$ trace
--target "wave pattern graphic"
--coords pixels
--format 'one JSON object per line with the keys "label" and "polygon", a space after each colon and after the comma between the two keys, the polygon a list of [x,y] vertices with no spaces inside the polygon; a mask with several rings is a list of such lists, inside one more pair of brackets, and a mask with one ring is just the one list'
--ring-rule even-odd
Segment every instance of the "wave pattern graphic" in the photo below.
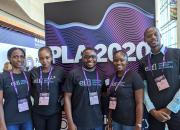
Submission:
{"label": "wave pattern graphic", "polygon": [[[93,47],[98,44],[103,44],[107,46],[107,47],[112,43],[117,43],[122,46],[123,44],[128,42],[132,42],[136,45],[141,41],[143,41],[143,36],[145,29],[149,27],[154,25],[154,16],[148,13],[136,6],[128,3],[120,3],[120,2],[112,5],[108,8],[102,20],[99,24],[94,26],[92,25],[88,25],[81,23],[70,23],[62,25],[57,24],[52,21],[46,21],[46,42],[48,46],[60,46],[64,45],[68,47],[68,56],[69,58],[73,58],[75,57],[78,46],[84,44],[84,45],[89,47]],[[109,75],[113,72],[112,65],[109,63],[98,64],[98,68],[103,72],[106,70],[106,75]],[[72,64],[66,64],[62,65],[61,58],[55,62],[59,65],[64,66],[67,71],[71,70],[73,66]],[[137,70],[138,63],[136,62],[132,62],[129,64],[129,68],[133,70]],[[134,53],[130,56],[135,56],[136,54]],[[107,57],[107,55],[103,56]],[[107,72],[108,69],[109,72]]]}

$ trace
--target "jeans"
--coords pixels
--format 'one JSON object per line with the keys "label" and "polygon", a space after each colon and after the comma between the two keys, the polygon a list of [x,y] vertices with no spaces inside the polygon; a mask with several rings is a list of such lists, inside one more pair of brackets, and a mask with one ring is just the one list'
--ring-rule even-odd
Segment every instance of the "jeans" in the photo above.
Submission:
{"label": "jeans", "polygon": [[57,113],[52,115],[47,116],[43,115],[39,115],[38,113],[34,113],[33,111],[33,117],[32,115],[33,119],[33,122],[35,130],[60,130],[61,124],[61,113]]}
{"label": "jeans", "polygon": [[88,129],[84,128],[77,128],[77,130],[103,130],[103,127],[97,127],[95,128]]}
{"label": "jeans", "polygon": [[31,120],[20,124],[8,125],[7,126],[7,130],[33,130],[32,121]]}
{"label": "jeans", "polygon": [[135,128],[135,126],[129,126],[118,123],[114,121],[112,123],[113,130],[134,130]]}

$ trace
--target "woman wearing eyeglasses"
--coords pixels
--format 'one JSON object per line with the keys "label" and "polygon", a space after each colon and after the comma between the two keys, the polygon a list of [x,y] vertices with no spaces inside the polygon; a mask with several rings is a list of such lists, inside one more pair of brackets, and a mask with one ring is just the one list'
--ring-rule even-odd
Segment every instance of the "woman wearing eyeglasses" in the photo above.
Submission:
{"label": "woman wearing eyeglasses", "polygon": [[[30,92],[29,74],[26,72],[22,71],[22,67],[24,66],[25,57],[25,53],[23,49],[19,48],[12,48],[8,51],[7,56],[12,66],[12,70],[3,72],[0,76],[0,130],[33,130],[32,125],[30,109],[31,109],[31,104],[29,90]],[[3,102],[3,98],[4,100],[4,105]]]}

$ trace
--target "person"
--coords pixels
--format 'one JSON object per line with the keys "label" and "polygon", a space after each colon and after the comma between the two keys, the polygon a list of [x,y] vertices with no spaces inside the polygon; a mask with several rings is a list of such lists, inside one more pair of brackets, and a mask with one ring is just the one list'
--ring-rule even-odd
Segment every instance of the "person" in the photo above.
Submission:
{"label": "person", "polygon": [[74,69],[70,71],[65,82],[64,89],[63,87],[64,95],[64,99],[65,105],[64,107],[67,118],[68,125],[68,129],[71,130],[102,130],[103,124],[103,117],[101,109],[101,96],[103,91],[105,91],[105,85],[104,78],[103,74],[98,71],[96,67],[97,61],[97,57],[96,50],[88,47],[82,53],[82,66]]}
{"label": "person", "polygon": [[45,47],[40,48],[38,52],[39,60],[42,66],[35,68],[31,71],[31,75],[32,89],[31,93],[34,100],[34,103],[32,108],[32,112],[33,122],[35,130],[59,130],[61,126],[61,106],[60,99],[62,95],[62,87],[64,80],[64,69],[63,71],[62,67],[52,65],[52,51],[49,47],[45,46]]}
{"label": "person", "polygon": [[108,89],[109,99],[109,112],[112,112],[112,124],[113,130],[141,130],[142,125],[143,111],[143,92],[144,86],[143,81],[139,74],[138,73],[127,68],[128,61],[128,57],[125,51],[121,50],[119,50],[114,52],[113,57],[113,63],[115,71],[115,73],[111,76],[110,80],[110,84]]}
{"label": "person", "polygon": [[[24,64],[25,58],[25,52],[23,49],[14,47],[10,49],[9,49],[7,53],[8,60],[9,60],[12,66],[12,70],[3,72],[0,76],[0,124],[1,130],[32,130],[32,124],[31,115],[30,108],[31,110],[30,89],[30,76],[28,72],[25,72],[21,69]],[[4,105],[3,102],[3,98],[4,100]]]}
{"label": "person", "polygon": [[148,118],[149,125],[149,129],[152,130],[164,130],[165,128],[165,124],[167,124],[169,129],[172,130],[178,130],[180,127],[180,72],[180,49],[170,48],[165,47],[161,42],[161,35],[159,31],[156,27],[150,27],[145,30],[144,35],[144,41],[150,46],[151,50],[151,52],[143,58],[140,61],[139,71],[141,75],[144,80],[145,86],[145,105],[149,113],[149,120]]}
{"label": "person", "polygon": [[11,71],[12,69],[12,64],[11,66],[10,62],[5,62],[3,69],[3,72],[7,71]]}

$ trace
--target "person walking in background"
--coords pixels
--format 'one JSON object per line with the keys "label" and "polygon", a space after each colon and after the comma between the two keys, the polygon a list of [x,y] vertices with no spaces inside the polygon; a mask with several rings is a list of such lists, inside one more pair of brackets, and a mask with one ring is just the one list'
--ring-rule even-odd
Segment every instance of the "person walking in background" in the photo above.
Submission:
{"label": "person walking in background", "polygon": [[145,30],[144,35],[144,41],[149,45],[151,49],[150,53],[140,60],[140,64],[139,71],[141,75],[144,80],[145,86],[145,104],[147,109],[149,113],[149,120],[148,118],[149,126],[149,130],[164,130],[165,128],[165,122],[168,126],[169,130],[179,130],[180,128],[180,73],[180,49],[170,48],[165,47],[161,42],[161,35],[159,31],[156,27],[150,27]]}
{"label": "person walking in background", "polygon": [[3,72],[7,71],[11,71],[12,69],[12,64],[11,66],[10,62],[5,62],[3,69]]}
{"label": "person walking in background", "polygon": [[[29,95],[30,86],[30,82],[29,84],[30,77],[28,72],[26,72],[22,71],[22,66],[24,66],[25,56],[25,52],[22,48],[13,48],[9,49],[7,55],[8,59],[12,66],[12,69],[9,71],[4,71],[0,76],[0,130],[33,130],[32,125],[31,114],[30,110],[31,108],[30,93]],[[3,102],[3,98],[4,100],[4,105]]]}
{"label": "person walking in background", "polygon": [[109,116],[108,118],[110,122],[112,117],[112,128],[109,129],[118,130],[141,130],[142,125],[143,111],[143,92],[144,86],[143,81],[139,74],[137,72],[127,69],[128,59],[127,53],[121,50],[120,50],[113,53],[113,63],[115,71],[115,73],[110,79],[110,84],[108,92],[109,96]]}
{"label": "person walking in background", "polygon": [[102,92],[105,86],[104,85],[104,76],[96,70],[97,56],[96,51],[92,48],[86,48],[82,53],[82,60],[83,64],[81,67],[73,69],[69,74],[66,80],[63,90],[64,91],[65,107],[64,107],[67,118],[68,126],[68,130],[102,130],[103,128],[103,117],[101,109],[101,98]]}
{"label": "person walking in background", "polygon": [[32,109],[33,113],[33,122],[35,129],[36,130],[59,130],[61,125],[61,115],[62,109],[61,111],[60,97],[62,96],[62,92],[61,91],[65,76],[64,75],[64,71],[61,67],[55,66],[52,65],[52,52],[50,48],[48,47],[41,47],[38,52],[39,60],[42,66],[35,68],[31,71],[31,76],[32,86],[31,93],[34,100],[34,104]]}

